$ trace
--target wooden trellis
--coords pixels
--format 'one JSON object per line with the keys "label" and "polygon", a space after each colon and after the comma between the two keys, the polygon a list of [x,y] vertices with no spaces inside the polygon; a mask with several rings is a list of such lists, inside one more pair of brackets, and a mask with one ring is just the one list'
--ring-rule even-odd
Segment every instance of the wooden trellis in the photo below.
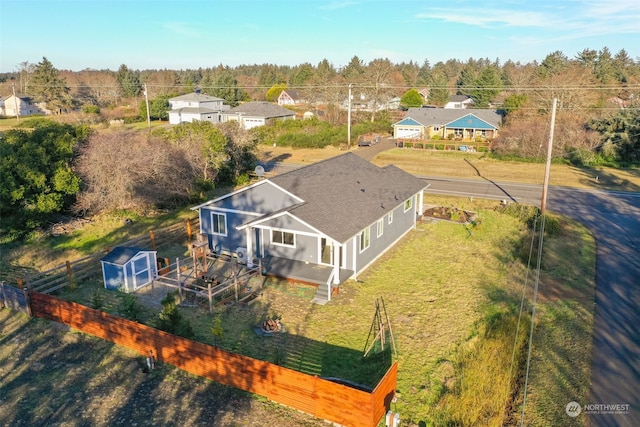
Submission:
{"label": "wooden trellis", "polygon": [[386,310],[383,298],[381,296],[375,303],[376,311],[365,346],[364,355],[365,358],[371,351],[377,342],[380,342],[381,351],[384,351],[385,347],[388,343],[387,342],[389,339],[394,355],[398,355],[396,349],[390,322]]}

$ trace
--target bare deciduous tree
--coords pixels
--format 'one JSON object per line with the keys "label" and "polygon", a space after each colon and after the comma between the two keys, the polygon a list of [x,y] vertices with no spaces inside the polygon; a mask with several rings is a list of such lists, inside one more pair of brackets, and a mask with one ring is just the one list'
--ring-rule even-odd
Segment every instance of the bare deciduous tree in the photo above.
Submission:
{"label": "bare deciduous tree", "polygon": [[184,202],[191,194],[195,173],[186,158],[184,150],[160,139],[149,138],[144,134],[128,131],[95,133],[82,148],[76,164],[76,171],[83,181],[83,190],[79,196],[75,207],[78,212],[96,213],[104,210],[117,209],[146,209],[153,206],[168,204],[178,201]]}

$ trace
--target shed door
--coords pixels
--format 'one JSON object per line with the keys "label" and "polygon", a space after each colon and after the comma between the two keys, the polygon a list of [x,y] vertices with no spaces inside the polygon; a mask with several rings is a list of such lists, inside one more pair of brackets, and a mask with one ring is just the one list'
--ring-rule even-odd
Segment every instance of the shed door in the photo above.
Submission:
{"label": "shed door", "polygon": [[132,259],[133,275],[133,285],[135,290],[147,284],[151,281],[151,272],[149,262],[149,257],[145,254],[141,254]]}

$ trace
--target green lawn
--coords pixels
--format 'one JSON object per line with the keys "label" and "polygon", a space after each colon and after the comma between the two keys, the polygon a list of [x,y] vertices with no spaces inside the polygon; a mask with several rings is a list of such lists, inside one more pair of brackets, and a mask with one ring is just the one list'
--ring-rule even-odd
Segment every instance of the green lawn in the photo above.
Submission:
{"label": "green lawn", "polygon": [[[389,363],[389,349],[363,360],[362,356],[375,314],[375,300],[383,298],[392,328],[399,363],[398,400],[393,407],[407,423],[478,425],[500,425],[509,416],[519,416],[523,390],[514,387],[522,383],[530,307],[528,301],[519,328],[517,322],[526,269],[521,260],[522,247],[529,248],[530,236],[520,219],[500,212],[496,202],[430,196],[431,202],[478,212],[479,222],[474,227],[445,222],[421,224],[354,282],[346,282],[328,305],[312,305],[313,287],[256,278],[253,286],[263,286],[263,296],[252,306],[218,307],[212,315],[205,304],[199,309],[180,309],[181,315],[191,323],[198,339],[253,357],[273,362],[314,375],[340,377],[371,386],[375,385]],[[526,414],[532,425],[562,424],[567,387],[571,387],[571,400],[587,395],[589,377],[595,255],[593,239],[579,225],[561,220],[561,235],[546,239],[531,379]],[[258,337],[252,327],[280,315],[288,333],[268,338]],[[101,284],[96,280],[92,290],[80,289],[62,296],[90,305]],[[121,308],[121,295],[99,290],[105,307],[117,313]],[[158,311],[144,310],[143,319],[152,324],[157,320]],[[217,340],[211,332],[217,318],[223,330]],[[533,275],[529,274],[526,293],[530,302]],[[513,355],[515,331],[520,330],[515,361]],[[571,378],[557,374],[571,371]],[[569,258],[565,254],[581,254]]]}

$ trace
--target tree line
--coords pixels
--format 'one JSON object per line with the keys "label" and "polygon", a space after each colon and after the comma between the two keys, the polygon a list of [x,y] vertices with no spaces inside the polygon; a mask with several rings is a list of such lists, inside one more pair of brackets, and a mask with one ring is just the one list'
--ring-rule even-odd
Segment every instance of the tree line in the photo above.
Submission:
{"label": "tree line", "polygon": [[471,58],[465,61],[454,59],[431,64],[427,58],[421,63],[411,61],[395,64],[385,58],[378,58],[366,63],[355,55],[344,67],[336,68],[327,58],[316,64],[304,63],[294,66],[267,64],[242,65],[231,67],[220,64],[215,67],[180,70],[134,70],[122,64],[117,71],[88,69],[77,72],[57,70],[46,57],[36,65],[27,61],[18,64],[16,72],[0,74],[1,93],[10,93],[13,84],[19,92],[49,103],[57,111],[68,111],[86,104],[103,107],[141,98],[145,85],[150,98],[165,97],[192,92],[198,87],[204,94],[223,98],[231,107],[248,100],[273,100],[273,87],[300,89],[308,102],[336,103],[345,100],[347,86],[351,85],[373,102],[382,102],[390,97],[401,96],[408,90],[414,88],[425,88],[429,90],[427,103],[441,107],[453,93],[471,96],[479,108],[502,102],[512,95],[530,94],[536,108],[550,105],[550,98],[561,96],[564,108],[602,107],[610,97],[618,97],[626,101],[637,96],[640,83],[640,59],[633,60],[623,48],[614,55],[606,46],[599,50],[585,49],[570,58],[561,51],[551,52],[540,62],[534,61],[529,63]]}

